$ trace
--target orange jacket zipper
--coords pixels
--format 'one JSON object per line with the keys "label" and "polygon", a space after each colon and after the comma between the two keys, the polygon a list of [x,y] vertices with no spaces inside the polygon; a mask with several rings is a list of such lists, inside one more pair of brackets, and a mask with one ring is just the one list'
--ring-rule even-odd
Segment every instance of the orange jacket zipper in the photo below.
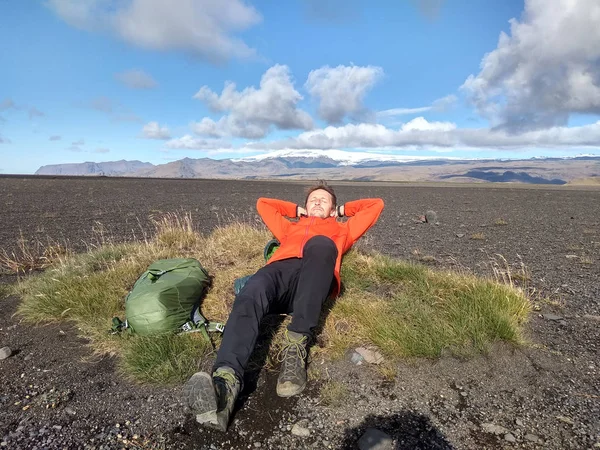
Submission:
{"label": "orange jacket zipper", "polygon": [[311,216],[309,225],[306,226],[305,231],[304,239],[303,240],[300,247],[299,256],[301,258],[303,254],[303,249],[308,237],[309,227],[314,224],[315,217],[312,217]]}

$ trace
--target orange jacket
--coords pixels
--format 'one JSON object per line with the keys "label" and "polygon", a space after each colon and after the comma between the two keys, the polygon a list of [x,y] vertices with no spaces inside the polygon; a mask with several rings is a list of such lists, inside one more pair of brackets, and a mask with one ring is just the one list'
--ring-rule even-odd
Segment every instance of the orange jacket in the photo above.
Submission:
{"label": "orange jacket", "polygon": [[345,222],[338,222],[335,217],[323,218],[301,216],[297,222],[288,221],[285,217],[297,218],[297,205],[291,202],[267,198],[259,198],[257,202],[257,210],[267,227],[280,242],[280,246],[268,261],[269,263],[293,257],[302,258],[304,245],[312,237],[318,235],[326,236],[332,239],[337,247],[338,253],[334,274],[337,282],[337,288],[333,293],[334,298],[339,293],[340,285],[340,271],[342,257],[352,246],[377,220],[384,207],[383,199],[376,198],[351,201],[344,204],[344,215],[350,218]]}

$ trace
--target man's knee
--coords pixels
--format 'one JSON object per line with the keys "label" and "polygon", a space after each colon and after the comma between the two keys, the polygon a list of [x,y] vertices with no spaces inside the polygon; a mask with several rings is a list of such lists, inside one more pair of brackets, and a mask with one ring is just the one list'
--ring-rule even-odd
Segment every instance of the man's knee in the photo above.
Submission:
{"label": "man's knee", "polygon": [[308,240],[304,248],[304,256],[308,252],[317,252],[321,254],[332,255],[337,258],[338,251],[336,246],[333,240],[326,236],[319,236],[321,235],[312,237]]}

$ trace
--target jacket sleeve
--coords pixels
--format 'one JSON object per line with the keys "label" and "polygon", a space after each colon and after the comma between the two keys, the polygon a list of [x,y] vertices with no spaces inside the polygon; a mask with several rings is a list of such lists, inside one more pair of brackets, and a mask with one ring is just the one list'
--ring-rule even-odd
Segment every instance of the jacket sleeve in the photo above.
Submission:
{"label": "jacket sleeve", "polygon": [[350,218],[347,223],[348,230],[349,244],[350,246],[364,234],[369,228],[375,224],[384,207],[384,203],[382,199],[378,198],[372,199],[364,199],[348,202],[344,204],[344,215]]}
{"label": "jacket sleeve", "polygon": [[266,198],[259,198],[256,205],[258,213],[267,227],[280,242],[282,241],[291,223],[284,217],[297,218],[297,204],[290,202],[276,199]]}

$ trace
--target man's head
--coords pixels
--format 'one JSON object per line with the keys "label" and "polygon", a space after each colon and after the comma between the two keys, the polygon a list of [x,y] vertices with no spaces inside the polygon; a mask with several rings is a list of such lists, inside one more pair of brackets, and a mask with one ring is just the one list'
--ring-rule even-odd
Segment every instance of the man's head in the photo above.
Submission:
{"label": "man's head", "polygon": [[324,181],[320,181],[319,184],[309,187],[307,193],[305,204],[305,208],[309,217],[313,216],[315,217],[326,218],[334,215],[336,206],[336,196],[333,189],[329,186]]}

